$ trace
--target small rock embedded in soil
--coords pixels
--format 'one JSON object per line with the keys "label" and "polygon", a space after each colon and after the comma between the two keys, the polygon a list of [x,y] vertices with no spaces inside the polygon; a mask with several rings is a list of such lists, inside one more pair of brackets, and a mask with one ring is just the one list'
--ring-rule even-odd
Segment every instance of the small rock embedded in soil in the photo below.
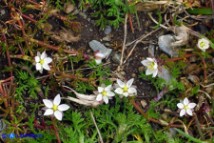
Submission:
{"label": "small rock embedded in soil", "polygon": [[119,64],[120,62],[121,54],[117,53],[119,52],[114,52],[113,56],[112,57],[112,61],[115,63]]}
{"label": "small rock embedded in soil", "polygon": [[112,50],[113,49],[110,49],[104,46],[103,44],[96,40],[93,40],[89,42],[89,45],[91,49],[95,52],[99,51],[105,55],[107,57],[111,54]]}
{"label": "small rock embedded in soil", "polygon": [[73,4],[69,3],[67,3],[64,5],[64,9],[65,13],[69,14],[70,13],[73,11],[74,11],[75,8]]}
{"label": "small rock embedded in soil", "polygon": [[177,56],[178,54],[174,48],[173,50],[172,43],[176,41],[175,40],[173,36],[169,34],[167,35],[163,35],[158,38],[158,44],[160,48],[160,50],[164,52],[170,56],[173,57]]}
{"label": "small rock embedded in soil", "polygon": [[112,31],[112,27],[110,26],[106,26],[105,30],[104,28],[104,33],[107,35],[111,33]]}
{"label": "small rock embedded in soil", "polygon": [[138,69],[139,72],[144,72],[145,71],[145,67],[144,66],[140,66]]}

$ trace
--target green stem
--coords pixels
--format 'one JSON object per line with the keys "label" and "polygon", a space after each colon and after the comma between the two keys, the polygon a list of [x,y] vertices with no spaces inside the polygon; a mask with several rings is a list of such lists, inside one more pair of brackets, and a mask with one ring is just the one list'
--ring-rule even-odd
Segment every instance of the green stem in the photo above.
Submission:
{"label": "green stem", "polygon": [[208,143],[206,141],[202,141],[187,134],[181,130],[176,128],[174,128],[177,132],[186,138],[194,142],[195,143]]}

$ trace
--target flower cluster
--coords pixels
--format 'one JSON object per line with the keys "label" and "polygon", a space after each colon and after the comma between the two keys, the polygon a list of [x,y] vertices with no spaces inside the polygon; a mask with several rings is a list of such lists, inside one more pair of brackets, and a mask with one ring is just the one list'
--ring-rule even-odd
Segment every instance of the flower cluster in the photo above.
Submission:
{"label": "flower cluster", "polygon": [[106,87],[102,85],[101,87],[98,87],[98,94],[96,100],[100,102],[103,101],[107,104],[108,104],[110,98],[111,99],[114,95],[115,97],[115,93],[119,95],[121,96],[119,97],[125,97],[137,95],[137,92],[136,87],[132,86],[134,80],[133,78],[126,82],[123,82],[119,79],[117,79],[117,84],[115,84],[115,89],[113,93],[112,90],[112,85],[109,85]]}

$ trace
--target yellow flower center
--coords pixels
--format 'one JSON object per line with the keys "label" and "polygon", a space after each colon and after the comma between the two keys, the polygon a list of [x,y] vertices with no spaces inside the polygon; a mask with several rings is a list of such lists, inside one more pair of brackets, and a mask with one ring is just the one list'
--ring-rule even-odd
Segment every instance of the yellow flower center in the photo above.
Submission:
{"label": "yellow flower center", "polygon": [[104,90],[104,92],[103,90],[101,94],[104,96],[107,96],[107,92]]}
{"label": "yellow flower center", "polygon": [[58,109],[58,106],[57,105],[53,105],[52,109],[55,111],[59,110]]}
{"label": "yellow flower center", "polygon": [[149,69],[153,70],[154,68],[155,63],[153,62],[151,62],[148,67]]}
{"label": "yellow flower center", "polygon": [[123,88],[123,92],[127,92],[128,91],[128,87],[125,85]]}
{"label": "yellow flower center", "polygon": [[187,110],[189,109],[188,105],[184,105],[184,109]]}
{"label": "yellow flower center", "polygon": [[200,47],[203,48],[204,48],[205,44],[206,46],[205,42],[200,42]]}
{"label": "yellow flower center", "polygon": [[39,63],[42,65],[43,65],[45,61],[43,60],[45,59],[41,59]]}

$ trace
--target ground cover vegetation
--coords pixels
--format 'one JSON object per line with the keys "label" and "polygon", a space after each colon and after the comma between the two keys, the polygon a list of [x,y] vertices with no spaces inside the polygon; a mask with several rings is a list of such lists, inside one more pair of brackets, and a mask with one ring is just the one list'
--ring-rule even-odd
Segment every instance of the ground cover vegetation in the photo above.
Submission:
{"label": "ground cover vegetation", "polygon": [[214,143],[214,58],[214,18],[214,0],[208,0],[122,0],[40,0],[0,0],[0,129],[0,141],[8,143],[49,143],[53,142],[62,143]]}

